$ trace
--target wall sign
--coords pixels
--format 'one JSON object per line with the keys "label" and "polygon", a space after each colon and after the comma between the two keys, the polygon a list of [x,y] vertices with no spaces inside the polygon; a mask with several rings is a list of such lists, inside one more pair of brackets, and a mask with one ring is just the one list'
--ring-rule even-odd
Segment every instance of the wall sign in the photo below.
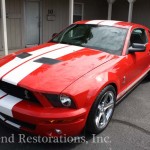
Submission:
{"label": "wall sign", "polygon": [[55,21],[56,17],[55,13],[53,9],[48,9],[47,20],[48,21]]}

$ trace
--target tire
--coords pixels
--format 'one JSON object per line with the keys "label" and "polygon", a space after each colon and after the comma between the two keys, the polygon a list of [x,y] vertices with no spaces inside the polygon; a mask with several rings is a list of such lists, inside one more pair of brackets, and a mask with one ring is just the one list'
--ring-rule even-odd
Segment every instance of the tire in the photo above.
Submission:
{"label": "tire", "polygon": [[116,99],[116,93],[115,88],[111,85],[109,85],[103,89],[96,99],[91,109],[87,120],[86,129],[89,133],[94,134],[98,134],[104,130],[106,128],[110,121],[112,117],[114,111]]}

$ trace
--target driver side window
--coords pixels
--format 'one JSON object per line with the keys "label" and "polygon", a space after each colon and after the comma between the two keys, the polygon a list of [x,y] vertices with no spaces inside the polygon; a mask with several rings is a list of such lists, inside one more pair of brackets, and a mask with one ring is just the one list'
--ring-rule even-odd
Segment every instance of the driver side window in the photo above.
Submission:
{"label": "driver side window", "polygon": [[148,41],[147,37],[146,32],[144,29],[138,28],[136,29],[134,29],[131,35],[130,42],[130,46],[134,43],[142,44],[146,44]]}

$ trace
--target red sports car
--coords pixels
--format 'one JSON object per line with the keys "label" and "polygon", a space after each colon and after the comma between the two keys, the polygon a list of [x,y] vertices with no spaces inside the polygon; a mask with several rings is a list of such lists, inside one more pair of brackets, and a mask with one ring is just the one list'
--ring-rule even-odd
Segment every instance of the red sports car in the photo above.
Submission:
{"label": "red sports car", "polygon": [[140,81],[150,72],[150,30],[144,26],[125,22],[117,21],[91,20],[93,21],[81,21],[73,24],[58,34],[55,34],[52,39],[48,42],[39,46],[22,50],[0,59],[0,120],[4,123],[19,129],[33,134],[45,136],[58,136],[62,135],[73,136],[80,134],[83,129],[86,129],[88,132],[96,134],[104,130],[110,121],[116,104]]}

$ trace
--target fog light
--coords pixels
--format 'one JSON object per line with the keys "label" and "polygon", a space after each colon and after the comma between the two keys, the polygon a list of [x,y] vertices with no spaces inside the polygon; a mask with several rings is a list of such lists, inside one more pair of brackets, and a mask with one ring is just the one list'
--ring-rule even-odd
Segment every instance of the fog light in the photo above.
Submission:
{"label": "fog light", "polygon": [[62,95],[60,96],[60,100],[63,106],[67,107],[71,107],[72,103],[72,101],[68,96]]}
{"label": "fog light", "polygon": [[62,134],[62,131],[58,129],[55,129],[55,132],[58,134]]}

